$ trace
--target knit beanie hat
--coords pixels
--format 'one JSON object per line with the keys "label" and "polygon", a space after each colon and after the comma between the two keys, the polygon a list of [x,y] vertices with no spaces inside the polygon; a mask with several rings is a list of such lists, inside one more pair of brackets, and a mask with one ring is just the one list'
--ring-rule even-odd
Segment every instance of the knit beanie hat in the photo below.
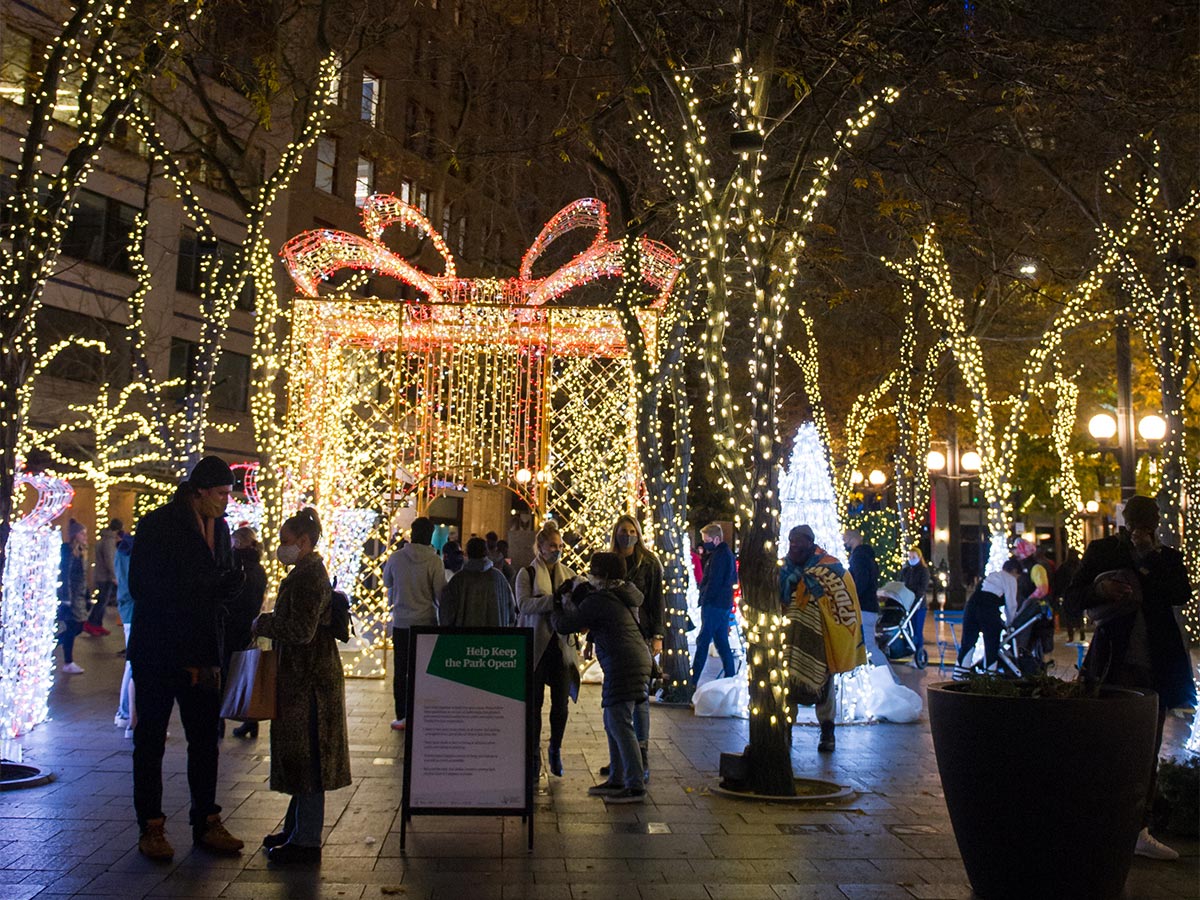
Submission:
{"label": "knit beanie hat", "polygon": [[1131,529],[1137,527],[1153,528],[1157,527],[1159,520],[1159,510],[1157,504],[1152,498],[1142,495],[1135,495],[1126,502],[1123,512],[1123,517],[1127,528]]}
{"label": "knit beanie hat", "polygon": [[188,483],[198,489],[203,489],[226,485],[234,485],[235,479],[232,470],[226,462],[217,456],[207,456],[200,460],[192,470],[188,479]]}
{"label": "knit beanie hat", "polygon": [[626,569],[624,561],[619,555],[609,552],[597,552],[591,557],[589,572],[591,576],[609,581],[622,581],[626,575]]}

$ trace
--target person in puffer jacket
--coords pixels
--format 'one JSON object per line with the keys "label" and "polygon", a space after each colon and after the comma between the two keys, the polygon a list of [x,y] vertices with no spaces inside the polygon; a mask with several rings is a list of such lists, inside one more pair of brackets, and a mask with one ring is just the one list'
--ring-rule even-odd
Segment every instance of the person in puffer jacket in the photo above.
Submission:
{"label": "person in puffer jacket", "polygon": [[634,729],[634,717],[637,704],[647,702],[647,684],[652,663],[634,613],[643,600],[640,592],[625,580],[625,565],[621,557],[613,553],[595,553],[591,559],[588,580],[576,586],[550,616],[555,632],[566,634],[587,630],[604,673],[602,688],[602,705],[610,755],[608,780],[589,789],[589,795],[602,797],[609,803],[641,803],[645,798],[644,773],[640,749]]}

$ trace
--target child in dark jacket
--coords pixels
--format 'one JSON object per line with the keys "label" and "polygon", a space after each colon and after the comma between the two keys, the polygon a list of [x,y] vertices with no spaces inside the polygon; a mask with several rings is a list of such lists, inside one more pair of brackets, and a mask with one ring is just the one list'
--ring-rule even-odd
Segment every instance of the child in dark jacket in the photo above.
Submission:
{"label": "child in dark jacket", "polygon": [[643,603],[641,593],[625,580],[625,562],[615,553],[596,553],[592,557],[587,581],[576,586],[550,616],[555,632],[566,634],[587,630],[604,673],[602,704],[610,755],[610,774],[608,780],[588,790],[590,795],[601,796],[609,803],[637,803],[645,801],[644,772],[641,752],[634,729],[635,704],[647,702],[647,684],[652,664],[636,619],[635,609]]}

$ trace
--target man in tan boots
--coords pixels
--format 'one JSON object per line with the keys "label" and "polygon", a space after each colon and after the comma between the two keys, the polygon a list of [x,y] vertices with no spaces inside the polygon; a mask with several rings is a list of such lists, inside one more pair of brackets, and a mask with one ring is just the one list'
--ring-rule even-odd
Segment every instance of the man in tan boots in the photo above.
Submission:
{"label": "man in tan boots", "polygon": [[211,455],[198,462],[171,501],[145,515],[139,523],[130,561],[129,586],[135,613],[126,654],[136,688],[133,762],[134,804],[140,829],[139,852],[153,860],[171,859],[174,851],[166,836],[162,799],[162,762],[169,718],[177,702],[186,737],[193,840],[196,845],[217,853],[239,853],[244,843],[230,834],[222,824],[215,798],[217,781],[219,713],[221,699],[219,613],[224,601],[239,589],[244,573],[235,569],[225,511],[234,480],[230,467],[220,458]]}

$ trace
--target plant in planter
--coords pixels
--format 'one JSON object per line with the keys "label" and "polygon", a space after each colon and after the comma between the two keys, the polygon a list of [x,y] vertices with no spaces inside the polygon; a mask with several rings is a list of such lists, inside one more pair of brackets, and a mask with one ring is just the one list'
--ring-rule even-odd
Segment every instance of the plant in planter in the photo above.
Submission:
{"label": "plant in planter", "polygon": [[1086,898],[1092,900],[1121,897],[1142,819],[1155,745],[1157,702],[1155,693],[1102,687],[1041,676],[1017,681],[978,676],[965,682],[933,684],[928,689],[929,716],[938,768],[954,832],[972,888],[980,898]]}
{"label": "plant in planter", "polygon": [[1200,836],[1200,758],[1192,757],[1181,762],[1174,760],[1163,760],[1158,767],[1157,792],[1154,814],[1154,820],[1156,827],[1166,832],[1183,837],[1194,838]]}

